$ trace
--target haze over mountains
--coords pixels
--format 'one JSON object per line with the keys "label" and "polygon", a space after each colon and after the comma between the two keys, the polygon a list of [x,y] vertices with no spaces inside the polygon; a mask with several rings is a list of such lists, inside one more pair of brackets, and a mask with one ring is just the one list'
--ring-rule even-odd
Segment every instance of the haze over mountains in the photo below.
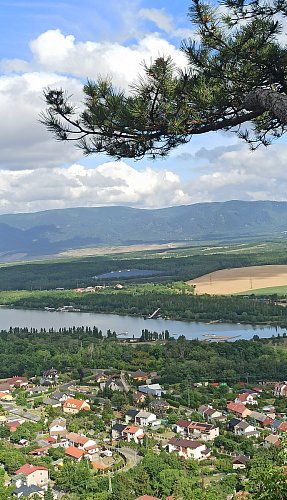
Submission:
{"label": "haze over mountains", "polygon": [[47,255],[52,255],[65,250],[87,247],[112,246],[176,242],[207,241],[223,241],[282,238],[287,230],[287,202],[261,201],[256,202],[238,201],[203,203],[152,210],[121,207],[74,208],[33,213],[0,215],[0,260],[14,260],[18,258],[29,258]]}

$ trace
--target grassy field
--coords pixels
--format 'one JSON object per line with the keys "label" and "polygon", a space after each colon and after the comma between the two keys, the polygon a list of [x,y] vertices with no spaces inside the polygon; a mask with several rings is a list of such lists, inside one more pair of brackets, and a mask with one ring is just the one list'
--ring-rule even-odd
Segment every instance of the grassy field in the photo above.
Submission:
{"label": "grassy field", "polygon": [[282,285],[284,286],[279,286],[262,288],[249,290],[248,292],[241,292],[236,295],[248,295],[252,293],[253,295],[260,296],[269,296],[275,294],[279,296],[287,296],[287,285]]}
{"label": "grassy field", "polygon": [[253,293],[257,290],[262,289],[284,287],[287,289],[287,265],[263,265],[261,266],[253,266],[219,270],[199,277],[195,279],[188,281],[188,284],[194,285],[196,294],[224,295],[237,294],[241,292],[248,294]]}

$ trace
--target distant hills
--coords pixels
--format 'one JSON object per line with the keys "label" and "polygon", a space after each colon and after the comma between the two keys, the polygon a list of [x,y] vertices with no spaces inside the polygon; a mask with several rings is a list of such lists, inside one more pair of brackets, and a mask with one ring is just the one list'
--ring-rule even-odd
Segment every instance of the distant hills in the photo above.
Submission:
{"label": "distant hills", "polygon": [[226,242],[281,238],[287,233],[287,202],[261,201],[256,202],[238,201],[203,203],[152,210],[113,206],[112,207],[76,208],[57,210],[52,210],[34,213],[0,215],[0,261],[29,258],[47,255],[52,255],[64,250],[95,246],[112,246],[176,242],[207,241]]}

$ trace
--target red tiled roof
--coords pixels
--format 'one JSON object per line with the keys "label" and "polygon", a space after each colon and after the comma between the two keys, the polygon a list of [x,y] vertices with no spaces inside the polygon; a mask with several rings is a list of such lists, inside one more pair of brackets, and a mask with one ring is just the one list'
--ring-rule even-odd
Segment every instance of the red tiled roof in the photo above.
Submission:
{"label": "red tiled roof", "polygon": [[96,462],[92,462],[92,466],[94,470],[107,469],[105,468],[109,467],[101,463]]}
{"label": "red tiled roof", "polygon": [[[13,422],[8,422],[5,424],[9,427],[10,431],[11,432],[15,432],[15,430],[22,424],[18,421],[11,421]],[[11,429],[15,429],[14,431]]]}
{"label": "red tiled roof", "polygon": [[79,410],[81,410],[83,405],[87,405],[89,406],[87,402],[83,400],[79,399],[71,398],[67,398],[67,400],[63,403],[63,407],[68,408],[75,407]]}
{"label": "red tiled roof", "polygon": [[247,410],[245,405],[241,403],[235,403],[231,402],[227,404],[227,409],[231,411],[236,413],[241,414]]}
{"label": "red tiled roof", "polygon": [[77,458],[77,459],[81,458],[84,454],[85,452],[82,450],[73,446],[69,446],[71,447],[67,447],[65,451],[65,454],[72,457],[73,458]]}
{"label": "red tiled roof", "polygon": [[127,426],[123,431],[123,433],[127,433],[134,434],[139,430],[139,427],[133,426]]}
{"label": "red tiled roof", "polygon": [[186,428],[189,427],[190,423],[192,422],[188,420],[180,420],[176,422],[176,425],[180,427]]}
{"label": "red tiled roof", "polygon": [[47,450],[53,445],[50,444],[41,448],[35,449],[28,453],[31,455],[38,455],[43,453]]}
{"label": "red tiled roof", "polygon": [[136,500],[161,500],[157,497],[156,497],[148,495],[144,495],[135,499]]}
{"label": "red tiled roof", "polygon": [[71,432],[66,434],[67,439],[74,442],[78,444],[85,445],[89,440],[90,439],[85,436],[83,436],[77,433]]}
{"label": "red tiled roof", "polygon": [[278,429],[281,431],[286,432],[287,430],[287,422],[283,422],[279,425]]}
{"label": "red tiled roof", "polygon": [[21,474],[28,475],[34,472],[39,470],[43,470],[47,471],[49,470],[45,467],[41,466],[36,466],[29,464],[25,464],[19,468],[15,473],[16,475]]}

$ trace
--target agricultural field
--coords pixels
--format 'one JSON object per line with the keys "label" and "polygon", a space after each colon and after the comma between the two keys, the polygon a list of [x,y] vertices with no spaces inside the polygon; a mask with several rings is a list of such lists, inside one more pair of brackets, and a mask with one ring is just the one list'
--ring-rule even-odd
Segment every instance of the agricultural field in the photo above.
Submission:
{"label": "agricultural field", "polygon": [[270,290],[277,290],[277,287],[283,287],[286,294],[287,289],[287,265],[263,265],[261,266],[255,266],[225,269],[220,270],[210,273],[204,275],[189,281],[186,283],[195,286],[195,294],[226,295],[244,293],[250,294],[260,290],[262,296],[262,288],[267,293],[278,293]]}

